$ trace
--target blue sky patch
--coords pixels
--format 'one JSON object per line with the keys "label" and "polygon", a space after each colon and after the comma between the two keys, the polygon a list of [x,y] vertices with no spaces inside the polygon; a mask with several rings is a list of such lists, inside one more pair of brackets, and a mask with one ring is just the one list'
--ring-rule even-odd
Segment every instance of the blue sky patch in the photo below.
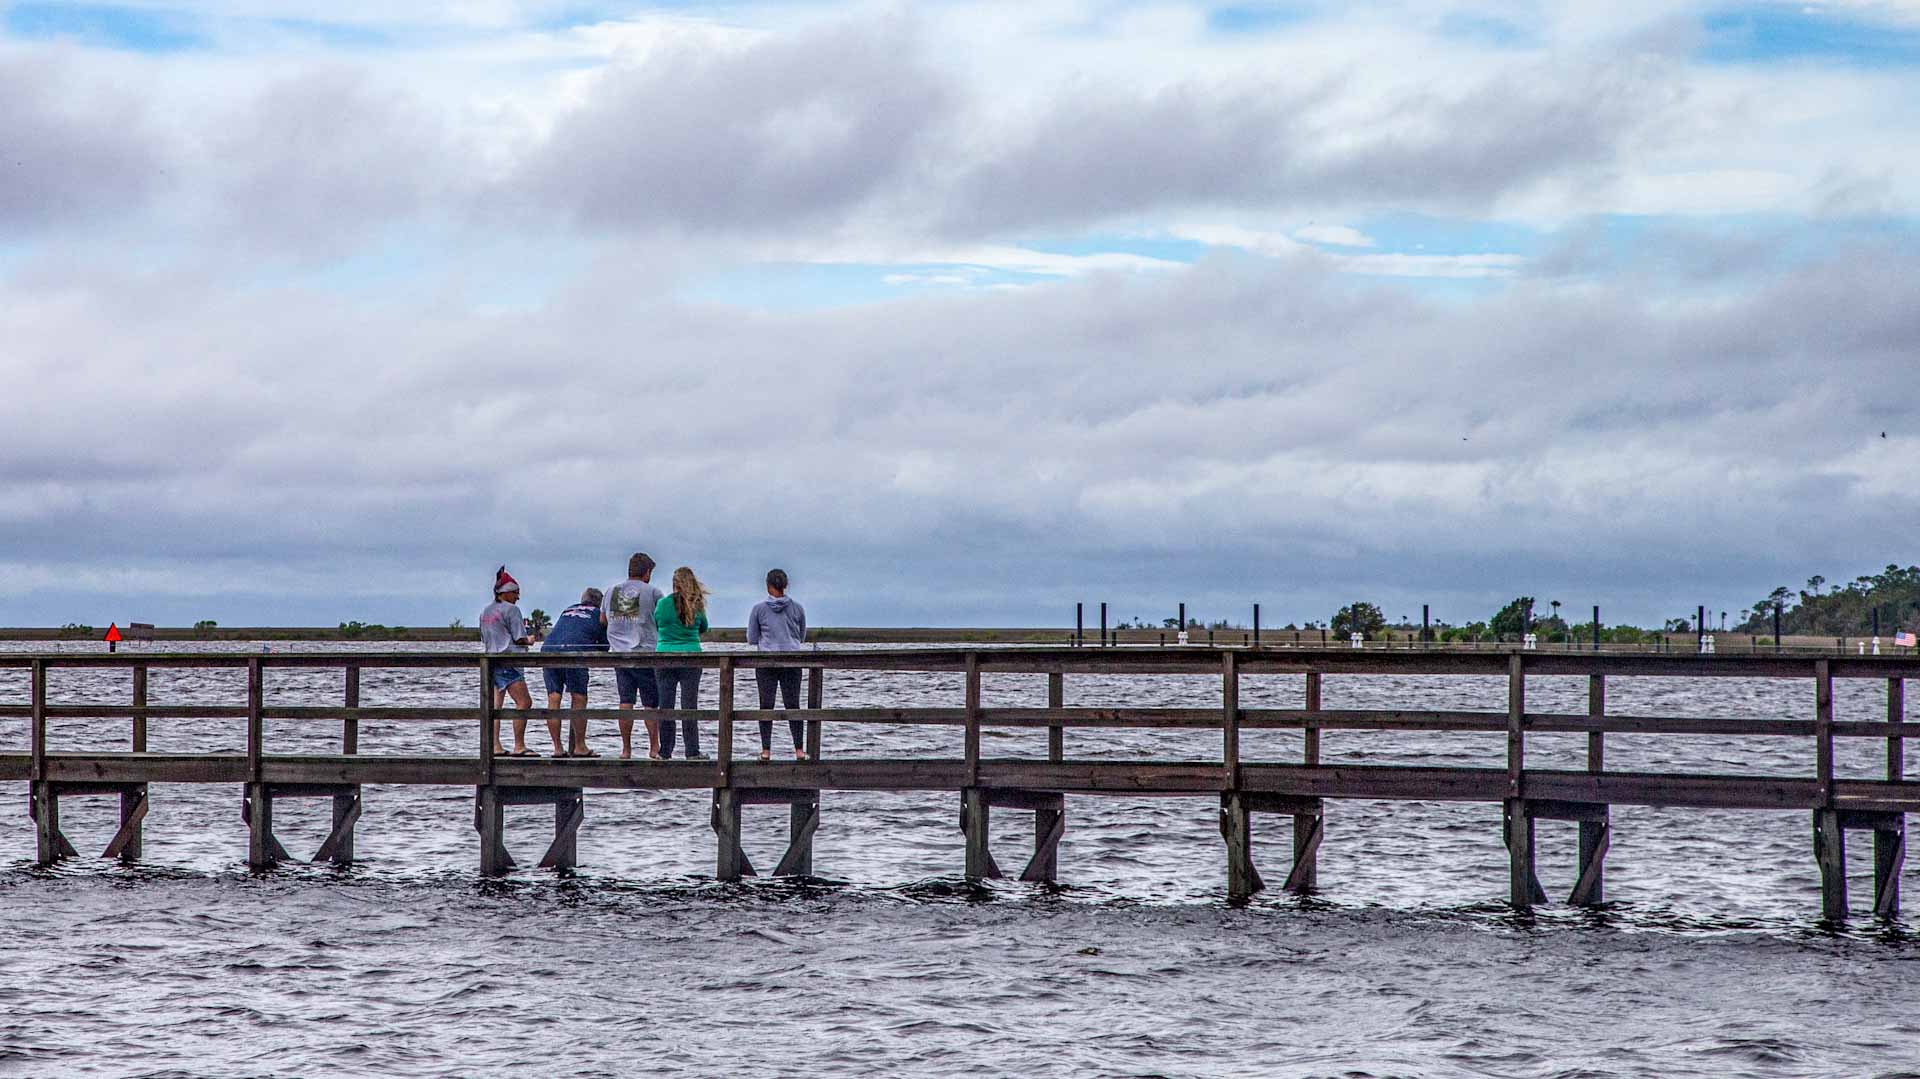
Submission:
{"label": "blue sky patch", "polygon": [[1752,9],[1728,9],[1708,15],[1703,24],[1708,36],[1699,53],[1700,59],[1722,63],[1759,63],[1810,59],[1864,66],[1894,66],[1920,63],[1920,32],[1887,25],[1847,19],[1817,11],[1780,6]]}
{"label": "blue sky patch", "polygon": [[1269,4],[1241,4],[1210,8],[1207,14],[1207,25],[1211,30],[1221,33],[1257,33],[1269,31],[1306,21],[1314,14],[1313,6],[1304,4],[1273,3]]}
{"label": "blue sky patch", "polygon": [[65,38],[99,46],[154,53],[176,52],[206,47],[210,42],[197,18],[175,11],[82,3],[24,2],[6,8],[5,25],[8,35],[29,38]]}

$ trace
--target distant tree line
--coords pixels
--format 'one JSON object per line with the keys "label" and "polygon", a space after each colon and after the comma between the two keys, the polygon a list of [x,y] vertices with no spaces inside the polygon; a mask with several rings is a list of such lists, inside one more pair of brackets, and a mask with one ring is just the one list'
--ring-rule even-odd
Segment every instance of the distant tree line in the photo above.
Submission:
{"label": "distant tree line", "polygon": [[1881,633],[1890,635],[1897,629],[1911,629],[1920,624],[1920,567],[1890,564],[1880,573],[1860,576],[1845,585],[1829,584],[1824,576],[1812,576],[1801,590],[1792,590],[1782,585],[1752,605],[1748,618],[1738,626],[1742,632],[1771,633],[1776,605],[1780,611],[1782,635],[1837,636],[1863,636],[1873,631],[1874,615],[1878,611]]}

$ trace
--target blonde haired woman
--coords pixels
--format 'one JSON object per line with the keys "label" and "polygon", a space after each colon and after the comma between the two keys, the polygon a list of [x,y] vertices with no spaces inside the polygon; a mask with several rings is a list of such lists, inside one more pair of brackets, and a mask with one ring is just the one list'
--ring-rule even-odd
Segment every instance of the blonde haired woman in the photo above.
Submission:
{"label": "blonde haired woman", "polygon": [[[709,628],[706,610],[707,592],[689,567],[682,566],[673,571],[671,592],[660,598],[655,607],[654,620],[658,633],[656,650],[660,653],[697,653],[701,651],[700,638]],[[657,669],[660,709],[697,709],[701,667],[663,667]],[[697,722],[690,717],[681,721],[687,760],[707,759],[699,751]],[[675,742],[675,730],[670,720],[660,723],[661,758],[671,758]]]}

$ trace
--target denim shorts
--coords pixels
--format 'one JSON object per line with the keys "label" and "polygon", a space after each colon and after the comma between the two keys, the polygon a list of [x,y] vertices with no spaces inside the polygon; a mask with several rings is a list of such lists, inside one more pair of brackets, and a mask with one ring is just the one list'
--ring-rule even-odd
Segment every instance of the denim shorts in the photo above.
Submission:
{"label": "denim shorts", "polygon": [[654,667],[616,668],[616,680],[619,704],[634,705],[637,695],[640,706],[650,708],[659,708],[659,696]]}
{"label": "denim shorts", "polygon": [[547,694],[557,694],[563,692],[585,697],[588,691],[588,670],[584,668],[562,668],[549,666],[542,669]]}
{"label": "denim shorts", "polygon": [[505,689],[514,683],[524,681],[524,674],[520,667],[495,666],[492,673],[493,683],[493,688],[497,690]]}

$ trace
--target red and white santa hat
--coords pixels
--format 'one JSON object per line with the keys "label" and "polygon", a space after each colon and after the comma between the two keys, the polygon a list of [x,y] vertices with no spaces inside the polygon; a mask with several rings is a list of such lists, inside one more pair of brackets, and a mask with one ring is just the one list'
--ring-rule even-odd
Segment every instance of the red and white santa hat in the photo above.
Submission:
{"label": "red and white santa hat", "polygon": [[519,591],[520,587],[517,582],[506,570],[505,566],[501,565],[496,572],[496,579],[493,590],[495,596],[511,591]]}

